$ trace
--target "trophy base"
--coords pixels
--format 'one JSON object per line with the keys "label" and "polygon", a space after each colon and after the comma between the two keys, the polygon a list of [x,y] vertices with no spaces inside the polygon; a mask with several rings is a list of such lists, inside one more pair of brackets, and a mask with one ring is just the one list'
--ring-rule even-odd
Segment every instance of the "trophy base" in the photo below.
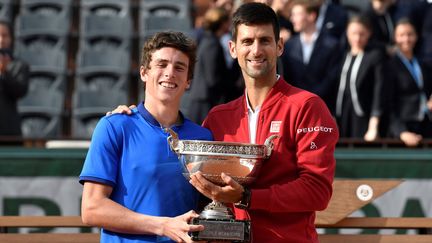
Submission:
{"label": "trophy base", "polygon": [[197,241],[212,241],[210,240],[219,241],[228,241],[236,243],[245,242],[250,242],[250,220],[219,219],[211,219],[195,218],[191,220],[193,225],[202,225],[206,228],[202,231],[198,232],[192,232],[191,235],[192,240]]}

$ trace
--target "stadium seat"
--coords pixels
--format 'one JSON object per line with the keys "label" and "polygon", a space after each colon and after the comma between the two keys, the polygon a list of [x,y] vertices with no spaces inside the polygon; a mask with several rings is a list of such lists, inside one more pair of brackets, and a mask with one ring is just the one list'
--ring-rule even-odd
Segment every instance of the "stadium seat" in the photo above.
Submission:
{"label": "stadium seat", "polygon": [[12,0],[0,0],[0,20],[3,21],[7,21],[5,22],[11,23],[12,21]]}
{"label": "stadium seat", "polygon": [[70,25],[70,20],[63,17],[55,15],[53,16],[48,16],[36,14],[22,14],[17,17],[15,29],[15,33],[17,45],[26,47],[32,47],[37,49],[44,45],[51,48],[60,48],[67,49],[67,38],[69,33]]}
{"label": "stadium seat", "polygon": [[17,17],[16,32],[17,35],[31,35],[40,34],[60,36],[69,34],[69,28],[70,20],[61,16],[55,15],[51,16],[47,15],[42,15],[31,13],[27,14],[21,14]]}
{"label": "stadium seat", "polygon": [[22,52],[21,49],[62,49],[66,53],[68,49],[68,36],[69,38],[71,24],[72,0],[22,0],[19,6],[19,13],[16,19],[15,28],[15,52]]}
{"label": "stadium seat", "polygon": [[191,3],[187,0],[178,1],[162,0],[157,1],[155,0],[140,0],[139,17],[139,31],[140,45],[150,36],[159,31],[171,30],[183,32],[187,34],[191,34],[193,29],[191,14]]}
{"label": "stadium seat", "polygon": [[50,138],[59,136],[61,132],[61,121],[64,102],[64,94],[56,90],[39,90],[28,93],[24,98],[19,101],[18,110],[21,116],[21,125],[24,138]]}
{"label": "stadium seat", "polygon": [[174,1],[168,0],[141,0],[140,5],[140,15],[165,17],[189,18],[191,17],[191,1],[187,0],[178,0]]}
{"label": "stadium seat", "polygon": [[103,16],[99,15],[88,15],[81,17],[80,40],[80,48],[88,49],[89,48],[95,49],[100,48],[120,48],[125,50],[129,50],[131,42],[132,29],[132,25],[130,17],[122,17],[106,15]]}
{"label": "stadium seat", "polygon": [[66,53],[60,49],[46,48],[42,49],[21,49],[17,54],[20,58],[27,62],[30,66],[30,91],[41,89],[43,90],[50,89],[55,89],[59,91],[65,92],[66,86],[66,76],[67,72],[66,59]]}
{"label": "stadium seat", "polygon": [[174,31],[178,31],[182,32],[192,38],[193,38],[193,32],[191,20],[184,18],[168,17],[150,16],[148,17],[144,16],[140,16],[143,18],[140,22],[139,39],[139,46],[142,47],[145,41],[156,33],[161,31],[165,31],[169,30]]}
{"label": "stadium seat", "polygon": [[20,14],[30,14],[28,13],[48,16],[62,16],[65,18],[69,19],[71,15],[72,9],[72,0],[21,0],[20,9]]}
{"label": "stadium seat", "polygon": [[190,32],[192,29],[192,23],[190,18],[167,17],[153,16],[147,16],[143,15],[140,21],[141,26],[140,27],[140,33],[146,35],[151,32],[155,32],[163,30],[174,30],[179,31]]}
{"label": "stadium seat", "polygon": [[94,91],[103,90],[110,90],[110,89],[127,91],[128,89],[127,85],[130,67],[130,57],[129,52],[117,49],[88,49],[86,50],[80,50],[78,54],[77,60],[76,79],[75,88],[79,90],[90,90]]}
{"label": "stadium seat", "polygon": [[119,90],[90,91],[90,90],[76,90],[73,95],[72,125],[72,136],[75,138],[85,139],[90,138],[98,121],[107,111],[111,110],[119,104],[127,104],[128,100],[127,93]]}
{"label": "stadium seat", "polygon": [[81,0],[81,15],[84,16],[90,15],[109,16],[115,16],[125,18],[130,16],[130,5],[129,1],[121,0],[122,1],[116,0]]}
{"label": "stadium seat", "polygon": [[64,73],[42,72],[31,72],[30,74],[29,87],[29,92],[32,92],[38,90],[47,90],[54,89],[59,91],[66,92],[66,74]]}

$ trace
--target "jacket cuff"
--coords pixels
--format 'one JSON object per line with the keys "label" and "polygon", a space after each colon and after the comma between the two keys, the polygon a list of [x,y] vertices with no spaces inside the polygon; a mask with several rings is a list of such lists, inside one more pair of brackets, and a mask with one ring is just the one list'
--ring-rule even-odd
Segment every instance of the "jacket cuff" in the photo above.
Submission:
{"label": "jacket cuff", "polygon": [[271,200],[269,197],[269,191],[265,189],[251,189],[251,198],[250,202],[249,209],[262,209],[271,208]]}

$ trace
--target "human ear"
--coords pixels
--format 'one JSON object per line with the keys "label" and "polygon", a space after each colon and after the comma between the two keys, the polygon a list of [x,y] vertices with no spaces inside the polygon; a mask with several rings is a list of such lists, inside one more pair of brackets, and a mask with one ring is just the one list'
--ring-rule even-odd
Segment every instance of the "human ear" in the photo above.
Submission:
{"label": "human ear", "polygon": [[231,40],[229,42],[229,48],[230,54],[233,59],[236,59],[237,57],[237,55],[235,47],[235,43]]}
{"label": "human ear", "polygon": [[143,66],[141,66],[140,69],[140,77],[143,82],[146,82],[147,78],[147,69]]}
{"label": "human ear", "polygon": [[283,53],[284,49],[284,43],[282,38],[280,38],[277,43],[277,54],[279,58]]}

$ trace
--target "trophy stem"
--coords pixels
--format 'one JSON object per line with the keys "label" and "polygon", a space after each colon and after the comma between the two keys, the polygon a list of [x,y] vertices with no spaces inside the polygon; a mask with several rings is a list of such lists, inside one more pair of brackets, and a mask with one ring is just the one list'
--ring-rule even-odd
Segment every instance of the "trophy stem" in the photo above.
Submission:
{"label": "trophy stem", "polygon": [[212,202],[208,204],[200,214],[200,218],[209,219],[233,219],[234,217],[232,210],[224,205],[223,203],[219,202],[213,200]]}

